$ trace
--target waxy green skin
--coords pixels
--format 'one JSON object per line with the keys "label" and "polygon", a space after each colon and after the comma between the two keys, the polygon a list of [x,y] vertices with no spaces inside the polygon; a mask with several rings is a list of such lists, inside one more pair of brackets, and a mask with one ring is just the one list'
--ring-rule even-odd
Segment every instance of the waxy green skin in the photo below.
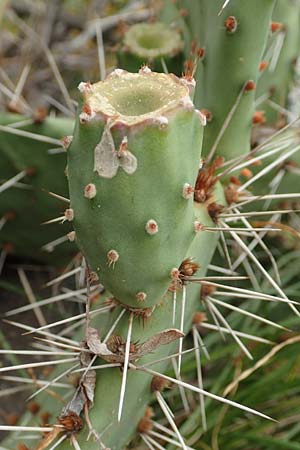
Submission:
{"label": "waxy green skin", "polygon": [[[202,0],[205,29],[203,35],[205,46],[205,56],[202,61],[203,67],[201,75],[196,79],[198,83],[195,95],[195,104],[199,107],[208,109],[212,114],[212,121],[207,124],[203,145],[203,155],[208,154],[214,144],[228,114],[235,102],[244,85],[248,80],[252,80],[256,83],[258,75],[258,70],[269,31],[269,27],[274,4],[274,0],[231,0],[228,5],[219,17],[218,14],[224,2],[223,0],[212,1],[208,0]],[[217,147],[216,154],[221,155],[228,160],[246,153],[250,150],[250,137],[254,108],[255,90],[244,93],[232,119]],[[229,33],[224,26],[224,21],[230,16],[234,16],[237,22],[237,30],[233,33]]]}
{"label": "waxy green skin", "polygon": [[[1,141],[0,160],[0,175],[1,183],[27,168],[34,168],[34,174],[19,181],[28,185],[30,189],[22,189],[15,187],[10,188],[0,194],[0,219],[7,211],[15,213],[15,219],[11,220],[4,225],[1,231],[0,245],[4,243],[10,243],[14,246],[13,253],[19,256],[28,257],[38,261],[50,262],[56,265],[61,264],[73,254],[75,250],[74,246],[68,242],[57,247],[52,254],[42,250],[42,246],[62,236],[68,231],[56,224],[41,227],[41,222],[63,215],[63,211],[67,208],[68,204],[49,196],[48,190],[68,198],[68,187],[64,171],[66,164],[66,153],[50,155],[47,151],[55,145],[11,134],[1,131],[0,136]],[[73,120],[63,118],[55,119],[49,118],[40,124],[34,124],[20,128],[28,131],[57,139],[72,134]],[[0,117],[0,125],[6,125],[24,120],[23,116],[14,114],[2,113]]]}
{"label": "waxy green skin", "polygon": [[[276,66],[274,68],[269,66],[262,73],[259,79],[257,91],[257,99],[261,96],[269,93],[269,99],[284,108],[288,108],[288,95],[292,87],[295,80],[295,64],[300,52],[300,4],[299,0],[277,0],[272,19],[275,22],[281,23],[283,28],[270,36],[269,41],[270,46],[284,35],[284,39]],[[280,113],[265,102],[259,104],[259,108],[265,111],[267,122],[271,124],[276,123],[280,118]]]}
{"label": "waxy green skin", "polygon": [[[183,8],[188,12],[185,20],[190,32],[191,42],[194,38],[199,47],[205,47],[205,56],[199,63],[195,78],[197,83],[194,100],[196,107],[209,110],[212,115],[212,120],[207,125],[205,132],[203,144],[203,156],[207,155],[213,146],[228,115],[243,87],[248,80],[257,81],[259,64],[261,60],[267,39],[275,0],[231,0],[224,10],[222,14],[218,15],[224,3],[224,0],[186,0],[177,2],[177,8]],[[215,154],[221,155],[227,160],[247,153],[250,148],[250,136],[254,110],[255,90],[247,92],[243,95],[232,119],[226,129],[217,147]],[[171,18],[175,19],[174,6],[170,0],[163,9],[159,20],[170,22]],[[235,17],[237,24],[236,32],[230,33],[226,30],[224,23],[229,16]],[[187,50],[186,57],[190,56]]]}
{"label": "waxy green skin", "polygon": [[[102,120],[81,124],[77,121],[73,142],[68,151],[68,171],[71,203],[71,207],[74,211],[74,228],[76,232],[76,241],[86,257],[93,271],[97,273],[101,282],[106,286],[119,301],[133,307],[147,307],[154,306],[166,292],[172,280],[170,275],[171,269],[179,267],[190,244],[195,237],[194,224],[193,198],[185,199],[182,194],[185,182],[194,187],[197,175],[200,157],[203,129],[197,112],[180,107],[169,114],[169,124],[163,129],[149,119],[139,125],[113,130],[113,136],[117,149],[121,139],[120,133],[128,137],[128,148],[137,159],[137,170],[129,176],[121,167],[113,178],[100,177],[94,170],[94,150],[101,138],[105,124]],[[92,199],[84,198],[84,187],[90,183],[96,184],[97,195]],[[151,218],[157,222],[158,232],[153,235],[148,234],[145,228],[147,223]],[[120,257],[115,264],[109,264],[107,253],[114,249]],[[140,292],[144,292],[147,296],[143,303],[139,302],[135,295]]]}

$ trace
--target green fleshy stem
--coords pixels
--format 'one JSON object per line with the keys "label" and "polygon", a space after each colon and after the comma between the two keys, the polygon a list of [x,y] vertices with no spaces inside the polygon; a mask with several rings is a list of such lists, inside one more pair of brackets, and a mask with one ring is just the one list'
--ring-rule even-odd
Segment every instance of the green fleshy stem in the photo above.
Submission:
{"label": "green fleshy stem", "polygon": [[193,201],[193,190],[198,172],[203,130],[203,117],[194,107],[189,97],[189,83],[176,77],[152,72],[148,70],[135,74],[117,70],[104,81],[91,86],[80,86],[85,90],[82,111],[78,117],[73,141],[68,151],[68,167],[71,207],[74,212],[74,228],[76,232],[76,240],[91,267],[97,274],[100,280],[120,302],[136,308],[153,307],[166,292],[172,280],[171,271],[180,265],[188,248],[195,237]]}
{"label": "green fleshy stem", "polygon": [[[196,2],[189,0],[185,0],[184,5],[189,16],[193,17],[196,13],[195,3],[197,3],[197,7],[199,16],[198,29],[193,31],[195,38],[199,39],[198,45],[205,48],[205,54],[196,75],[195,103],[198,108],[205,109],[209,112],[211,119],[206,128],[203,145],[203,155],[209,155],[214,148],[214,155],[222,155],[226,160],[248,153],[250,146],[250,137],[254,107],[255,90],[253,89],[241,94],[243,88],[248,80],[257,81],[259,65],[265,48],[274,4],[274,0],[231,0],[222,13],[219,14],[224,3],[224,0],[200,0]],[[224,127],[225,122],[234,108],[232,117],[228,124]]]}
{"label": "green fleshy stem", "polygon": [[269,48],[273,47],[273,51],[270,58],[267,62],[268,66],[261,74],[257,89],[257,98],[269,94],[267,101],[259,104],[259,109],[263,109],[268,123],[275,123],[284,116],[276,109],[276,105],[268,103],[268,99],[280,107],[287,108],[289,105],[288,96],[293,86],[295,79],[295,65],[300,53],[300,2],[297,0],[278,0],[276,4],[272,18],[272,21],[279,25],[279,29],[272,34],[269,39]]}

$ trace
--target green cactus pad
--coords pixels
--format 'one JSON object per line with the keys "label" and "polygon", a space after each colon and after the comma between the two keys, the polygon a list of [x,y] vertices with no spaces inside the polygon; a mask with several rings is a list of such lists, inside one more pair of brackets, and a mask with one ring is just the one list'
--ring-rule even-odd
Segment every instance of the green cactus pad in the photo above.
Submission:
{"label": "green cactus pad", "polygon": [[[270,37],[268,48],[274,48],[269,61],[266,70],[262,72],[259,81],[257,91],[257,98],[262,98],[269,93],[268,100],[258,106],[265,111],[266,117],[268,123],[275,123],[283,117],[281,112],[274,108],[274,103],[283,108],[288,107],[288,97],[295,81],[296,75],[295,65],[300,51],[300,2],[292,0],[278,0],[276,4],[272,18],[275,30]],[[269,99],[273,102],[270,106]],[[276,25],[278,26],[278,30],[276,31]]]}
{"label": "green cactus pad", "polygon": [[[208,123],[203,142],[203,155],[207,156],[214,147],[214,153],[230,159],[249,151],[249,146],[255,95],[255,84],[258,78],[259,66],[268,36],[272,12],[276,0],[231,0],[221,14],[224,0],[198,0],[185,0],[177,3],[186,10],[185,22],[190,25],[191,38],[197,42],[198,46],[205,49],[205,54],[199,64],[195,77],[197,84],[194,101],[197,107],[207,110],[208,115],[211,119]],[[248,80],[252,80],[252,89],[246,90],[242,96],[242,90]],[[229,116],[231,110],[233,115],[226,126],[225,123]],[[173,2],[167,2],[170,9],[174,8]],[[160,20],[164,20],[163,14]]]}
{"label": "green cactus pad", "polygon": [[[68,242],[61,244],[52,252],[49,245],[49,251],[45,245],[61,237],[66,233],[66,229],[56,224],[42,227],[41,223],[61,215],[66,208],[67,204],[50,196],[48,192],[50,191],[68,198],[68,190],[67,181],[64,172],[66,164],[66,157],[65,153],[52,154],[48,152],[50,148],[57,147],[56,141],[71,133],[73,124],[72,119],[56,118],[47,118],[41,123],[33,123],[27,126],[17,127],[16,132],[21,131],[32,133],[38,138],[43,136],[53,142],[44,142],[5,131],[0,131],[1,144],[0,155],[0,185],[24,170],[28,170],[28,174],[20,180],[24,187],[15,185],[0,193],[0,219],[8,214],[11,219],[7,221],[1,230],[0,247],[8,245],[11,252],[18,256],[29,257],[34,260],[48,262],[60,265],[76,251],[74,246]],[[16,114],[0,113],[0,124],[5,127],[11,124],[24,121],[24,117]]]}
{"label": "green cactus pad", "polygon": [[104,81],[93,85],[81,85],[84,95],[83,111],[78,118],[73,141],[68,152],[68,167],[71,207],[74,211],[74,224],[77,242],[92,268],[98,275],[100,279],[118,300],[132,307],[149,307],[154,305],[166,292],[172,280],[170,274],[173,268],[178,267],[194,237],[193,189],[198,171],[203,130],[203,117],[195,109],[189,97],[188,83],[173,76],[154,73],[148,70],[135,74],[117,70]]}

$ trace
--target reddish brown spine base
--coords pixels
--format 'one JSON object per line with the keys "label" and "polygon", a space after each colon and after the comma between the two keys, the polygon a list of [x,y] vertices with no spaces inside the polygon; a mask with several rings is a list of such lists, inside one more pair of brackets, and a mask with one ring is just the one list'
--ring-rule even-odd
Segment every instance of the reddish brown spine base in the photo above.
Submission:
{"label": "reddish brown spine base", "polygon": [[214,172],[221,166],[224,160],[222,157],[217,157],[209,167],[205,165],[199,170],[198,175],[195,186],[194,196],[194,200],[199,203],[205,203],[213,201],[213,195],[214,189],[216,184],[219,179],[218,175]]}
{"label": "reddish brown spine base", "polygon": [[154,414],[152,408],[148,406],[143,417],[140,421],[137,427],[137,431],[140,433],[144,434],[148,434],[153,428],[153,421],[151,420]]}

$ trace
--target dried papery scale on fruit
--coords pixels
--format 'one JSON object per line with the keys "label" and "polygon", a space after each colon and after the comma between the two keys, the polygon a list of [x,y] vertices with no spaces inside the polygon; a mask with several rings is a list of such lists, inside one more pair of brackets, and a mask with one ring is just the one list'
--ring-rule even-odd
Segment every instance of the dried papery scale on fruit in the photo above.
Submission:
{"label": "dried papery scale on fruit", "polygon": [[181,76],[183,63],[183,41],[180,32],[173,27],[172,28],[165,24],[156,22],[158,23],[142,23],[131,26],[125,33],[121,47],[118,51],[118,67],[133,72],[138,71],[140,67],[146,64],[154,71],[161,72],[167,71]]}
{"label": "dried papery scale on fruit", "polygon": [[[189,82],[171,75],[154,73],[143,67],[137,75],[117,69],[105,81],[92,85],[81,85],[83,108],[91,113],[82,112],[80,105],[73,139],[68,151],[68,173],[70,189],[71,207],[74,211],[74,227],[76,234],[76,241],[93,269],[98,275],[100,280],[121,303],[138,308],[146,308],[157,304],[166,293],[171,281],[170,272],[173,267],[179,267],[194,237],[193,223],[195,219],[192,195],[183,195],[187,185],[194,186],[200,160],[204,118],[194,107],[189,95]],[[85,193],[92,189],[94,196]]]}

